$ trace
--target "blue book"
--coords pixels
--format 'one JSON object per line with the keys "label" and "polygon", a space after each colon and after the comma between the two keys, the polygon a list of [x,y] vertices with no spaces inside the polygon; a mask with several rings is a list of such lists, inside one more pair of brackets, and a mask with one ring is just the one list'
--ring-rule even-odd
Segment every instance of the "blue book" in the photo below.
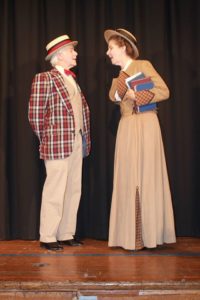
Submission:
{"label": "blue book", "polygon": [[142,84],[142,82],[135,85],[134,87],[134,91],[151,90],[149,89],[152,89],[154,87],[154,83],[152,81],[148,81],[144,82]]}
{"label": "blue book", "polygon": [[158,109],[157,108],[157,103],[153,102],[155,103],[144,104],[146,105],[137,106],[137,113],[142,112],[154,110]]}

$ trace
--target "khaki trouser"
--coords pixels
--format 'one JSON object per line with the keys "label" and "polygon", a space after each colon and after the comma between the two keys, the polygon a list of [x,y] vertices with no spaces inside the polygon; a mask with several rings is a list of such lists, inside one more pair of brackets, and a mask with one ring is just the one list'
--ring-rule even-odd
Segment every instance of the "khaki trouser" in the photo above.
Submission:
{"label": "khaki trouser", "polygon": [[72,239],[76,229],[77,213],[81,195],[82,164],[82,141],[81,134],[79,132],[75,139],[73,153],[65,159],[55,160],[46,160],[45,163],[47,177],[44,184],[42,196],[42,200],[40,218],[40,242],[55,242],[58,240],[65,240]]}

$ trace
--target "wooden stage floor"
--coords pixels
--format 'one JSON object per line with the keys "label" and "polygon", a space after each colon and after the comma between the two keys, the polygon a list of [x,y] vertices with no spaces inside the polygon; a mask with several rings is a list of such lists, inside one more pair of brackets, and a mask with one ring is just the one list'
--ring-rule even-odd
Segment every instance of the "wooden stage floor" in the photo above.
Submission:
{"label": "wooden stage floor", "polygon": [[83,246],[77,247],[65,247],[64,252],[54,252],[45,250],[39,247],[39,241],[24,241],[20,240],[4,241],[0,241],[0,299],[48,299],[98,300],[117,299],[139,299],[143,300],[148,299],[200,299],[200,238],[178,238],[176,244],[163,246],[158,249],[144,250],[136,252],[132,251],[126,251],[120,248],[108,248],[106,241],[102,241],[86,239]]}

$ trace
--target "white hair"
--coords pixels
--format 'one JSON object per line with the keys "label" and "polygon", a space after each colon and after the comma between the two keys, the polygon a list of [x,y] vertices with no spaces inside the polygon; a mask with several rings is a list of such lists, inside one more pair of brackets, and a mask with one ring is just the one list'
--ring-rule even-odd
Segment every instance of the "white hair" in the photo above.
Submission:
{"label": "white hair", "polygon": [[67,45],[63,47],[62,48],[55,52],[55,54],[53,54],[50,60],[50,63],[54,68],[56,64],[57,66],[58,60],[58,54],[62,53],[63,51],[67,46]]}
{"label": "white hair", "polygon": [[55,66],[56,64],[57,66],[58,59],[58,55],[57,57],[58,52],[57,52],[51,57],[50,62],[50,63],[54,68]]}

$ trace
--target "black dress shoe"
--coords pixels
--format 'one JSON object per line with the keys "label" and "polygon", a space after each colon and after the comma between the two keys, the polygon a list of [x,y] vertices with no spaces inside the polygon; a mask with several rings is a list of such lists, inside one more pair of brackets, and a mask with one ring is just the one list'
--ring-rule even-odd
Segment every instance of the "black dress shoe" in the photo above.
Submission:
{"label": "black dress shoe", "polygon": [[82,245],[84,244],[81,239],[81,238],[74,236],[74,240]]}
{"label": "black dress shoe", "polygon": [[48,250],[55,251],[59,251],[63,250],[63,247],[61,245],[60,246],[58,242],[53,242],[47,243],[41,242],[40,245],[40,247],[44,248]]}
{"label": "black dress shoe", "polygon": [[58,241],[59,244],[63,246],[81,246],[83,243],[74,239],[72,239],[68,240]]}

